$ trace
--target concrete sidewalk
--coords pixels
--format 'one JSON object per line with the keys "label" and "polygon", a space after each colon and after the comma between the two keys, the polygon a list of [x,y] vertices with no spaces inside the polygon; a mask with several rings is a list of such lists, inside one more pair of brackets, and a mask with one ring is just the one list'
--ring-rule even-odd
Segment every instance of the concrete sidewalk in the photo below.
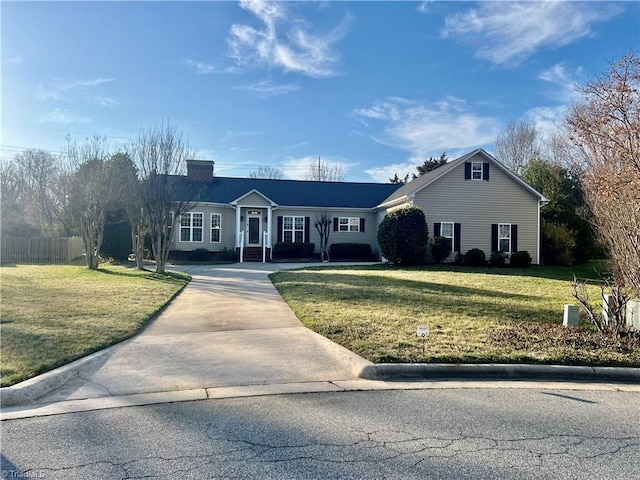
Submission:
{"label": "concrete sidewalk", "polygon": [[[36,388],[14,402],[3,393],[3,406],[36,400],[40,403],[46,403],[113,396],[210,388],[346,380],[356,379],[357,366],[369,364],[365,360],[304,327],[268,280],[268,274],[281,268],[276,264],[245,263],[219,266],[213,265],[176,267],[192,275],[192,280],[180,295],[137,336],[97,354],[89,361],[82,362],[63,385],[50,392],[43,392],[52,386],[40,379],[42,393]],[[55,379],[55,370],[50,376]]]}

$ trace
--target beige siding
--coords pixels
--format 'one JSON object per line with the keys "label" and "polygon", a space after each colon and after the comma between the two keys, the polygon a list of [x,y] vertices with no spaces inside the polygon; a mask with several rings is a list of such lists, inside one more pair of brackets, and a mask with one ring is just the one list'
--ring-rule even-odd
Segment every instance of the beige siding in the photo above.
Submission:
{"label": "beige siding", "polygon": [[430,238],[433,234],[434,222],[453,222],[461,224],[461,249],[463,253],[472,248],[481,248],[488,257],[491,252],[491,225],[498,223],[510,223],[518,226],[518,250],[527,250],[535,263],[540,263],[537,256],[538,208],[538,199],[491,163],[489,180],[464,180],[464,163],[416,194],[413,203],[424,211],[428,226]]}
{"label": "beige siding", "polygon": [[262,207],[266,207],[271,204],[262,196],[254,192],[239,200],[238,205],[245,206]]}
{"label": "beige siding", "polygon": [[[194,212],[203,213],[203,242],[180,242],[180,222],[177,218],[174,226],[173,243],[173,250],[191,251],[199,248],[203,248],[216,253],[224,248],[231,249],[235,247],[235,209],[223,206],[202,205],[198,205],[189,211]],[[211,213],[217,213],[222,215],[221,222],[221,242],[211,242]]]}
{"label": "beige siding", "polygon": [[[322,210],[327,213],[332,220],[331,230],[328,242],[329,246],[334,243],[369,243],[372,248],[372,253],[377,254],[378,250],[376,238],[377,225],[375,212],[368,210]],[[316,253],[320,252],[320,236],[314,225],[315,220],[320,216],[321,211],[315,211],[307,209],[297,209],[281,207],[273,211],[273,243],[277,242],[277,216],[304,216],[310,218],[310,242],[314,243]],[[345,232],[333,231],[333,217],[356,217],[365,219],[365,232]]]}

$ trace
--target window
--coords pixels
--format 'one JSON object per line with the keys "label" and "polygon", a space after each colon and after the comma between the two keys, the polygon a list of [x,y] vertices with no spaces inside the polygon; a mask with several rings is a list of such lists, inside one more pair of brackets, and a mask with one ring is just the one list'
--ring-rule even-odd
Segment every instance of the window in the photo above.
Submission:
{"label": "window", "polygon": [[188,212],[180,214],[180,241],[185,242],[203,242],[203,213]]}
{"label": "window", "polygon": [[490,166],[489,162],[483,162],[476,161],[472,162],[465,162],[464,167],[464,176],[465,180],[480,180],[489,181]]}
{"label": "window", "polygon": [[472,162],[472,179],[477,180],[482,180],[483,178],[483,166],[482,162]]}
{"label": "window", "polygon": [[221,240],[221,214],[211,213],[211,243],[219,243]]}
{"label": "window", "polygon": [[454,222],[442,222],[441,225],[440,236],[444,238],[448,239],[449,245],[449,249],[453,252],[454,240]]}
{"label": "window", "polygon": [[498,224],[498,251],[507,253],[511,252],[511,224]]}
{"label": "window", "polygon": [[341,232],[360,232],[360,218],[356,217],[339,217],[338,222],[338,230]]}
{"label": "window", "polygon": [[286,243],[300,243],[304,242],[305,234],[305,217],[301,216],[283,216],[283,229],[282,240]]}

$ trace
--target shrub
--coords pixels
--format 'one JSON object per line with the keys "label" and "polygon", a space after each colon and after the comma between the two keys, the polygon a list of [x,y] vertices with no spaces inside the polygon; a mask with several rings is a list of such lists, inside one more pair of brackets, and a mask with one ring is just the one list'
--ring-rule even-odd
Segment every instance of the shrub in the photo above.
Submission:
{"label": "shrub", "polygon": [[492,267],[504,267],[507,256],[504,252],[493,252],[490,257],[489,261],[489,265]]}
{"label": "shrub", "polygon": [[238,261],[238,252],[234,249],[229,249],[225,247],[216,255],[216,260],[223,261]]}
{"label": "shrub", "polygon": [[292,243],[278,242],[273,247],[273,258],[311,258],[315,250],[315,243]]}
{"label": "shrub", "polygon": [[521,250],[512,254],[510,259],[510,263],[511,267],[518,268],[526,268],[530,267],[532,260],[530,254],[526,251]]}
{"label": "shrub", "polygon": [[131,236],[130,224],[123,219],[125,213],[121,212],[108,212],[103,234],[103,241],[100,250],[100,255],[107,258],[111,258],[116,261],[122,262],[127,261],[129,256],[133,251]]}
{"label": "shrub", "polygon": [[451,239],[439,236],[435,236],[431,241],[431,248],[432,258],[435,263],[439,263],[446,259],[451,253]]}
{"label": "shrub", "polygon": [[483,250],[475,248],[468,251],[464,254],[464,263],[465,265],[477,267],[486,265],[486,256]]}
{"label": "shrub", "polygon": [[542,252],[545,265],[549,265],[568,266],[572,264],[574,260],[573,255],[573,250],[575,243],[572,232],[564,225],[550,222],[543,222],[542,227]]}
{"label": "shrub", "polygon": [[330,246],[330,255],[333,260],[370,260],[372,255],[370,244],[362,243],[335,243]]}
{"label": "shrub", "polygon": [[412,265],[423,264],[425,260],[426,249],[428,242],[428,231],[424,214],[421,209],[414,207],[405,207],[386,214],[378,229],[377,236],[382,255],[394,264],[403,265]]}
{"label": "shrub", "polygon": [[196,262],[201,262],[210,260],[211,256],[210,252],[206,249],[204,248],[199,248],[190,252],[189,259],[190,260]]}

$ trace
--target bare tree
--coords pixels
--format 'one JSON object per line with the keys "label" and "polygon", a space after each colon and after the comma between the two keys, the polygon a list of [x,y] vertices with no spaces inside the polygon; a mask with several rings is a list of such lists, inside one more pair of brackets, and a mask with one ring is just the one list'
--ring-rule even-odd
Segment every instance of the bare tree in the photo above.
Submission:
{"label": "bare tree", "polygon": [[607,249],[618,281],[630,287],[636,295],[640,294],[640,58],[634,53],[629,53],[610,65],[610,70],[595,81],[589,82],[580,88],[584,99],[572,107],[566,120],[572,141],[579,151],[579,156],[574,158],[576,169],[582,170],[581,179],[585,200],[591,211],[598,235]]}
{"label": "bare tree", "polygon": [[539,155],[541,147],[541,135],[535,124],[529,121],[515,121],[511,120],[507,125],[504,131],[500,133],[496,139],[494,150],[495,157],[514,173],[520,175],[529,160]]}
{"label": "bare tree", "polygon": [[16,202],[19,202],[22,217],[21,222],[31,225],[42,235],[53,235],[57,216],[56,201],[54,193],[55,185],[59,171],[58,159],[52,154],[42,150],[29,149],[16,155],[12,161],[5,165],[3,174],[6,188],[11,183]]}
{"label": "bare tree", "polygon": [[326,211],[322,211],[315,219],[314,226],[318,232],[320,236],[320,244],[321,260],[329,260],[328,245],[329,236],[331,231],[332,223],[331,217],[329,215]]}
{"label": "bare tree", "polygon": [[81,145],[69,142],[64,155],[67,165],[67,171],[60,178],[63,196],[61,200],[65,211],[80,233],[84,243],[87,267],[93,270],[97,269],[107,213],[120,195],[121,187],[113,170],[112,165],[108,160],[108,146],[105,137],[94,136],[91,140],[87,139],[85,143]]}
{"label": "bare tree", "polygon": [[192,199],[199,193],[188,186],[185,177],[181,176],[185,172],[186,159],[194,157],[194,152],[183,139],[183,135],[167,122],[160,125],[141,130],[137,137],[129,147],[129,153],[138,171],[140,182],[140,197],[144,215],[148,222],[148,230],[151,237],[153,254],[156,260],[156,273],[164,273],[172,241],[173,223],[180,219],[181,214],[193,207]]}
{"label": "bare tree", "polygon": [[309,168],[305,176],[305,180],[327,182],[341,182],[345,180],[345,175],[341,166],[335,162],[333,164],[322,161],[319,156],[317,163],[313,161],[309,163]]}
{"label": "bare tree", "polygon": [[280,180],[285,178],[284,172],[281,169],[267,165],[261,166],[256,170],[251,171],[249,174],[249,178],[256,179],[275,179]]}

